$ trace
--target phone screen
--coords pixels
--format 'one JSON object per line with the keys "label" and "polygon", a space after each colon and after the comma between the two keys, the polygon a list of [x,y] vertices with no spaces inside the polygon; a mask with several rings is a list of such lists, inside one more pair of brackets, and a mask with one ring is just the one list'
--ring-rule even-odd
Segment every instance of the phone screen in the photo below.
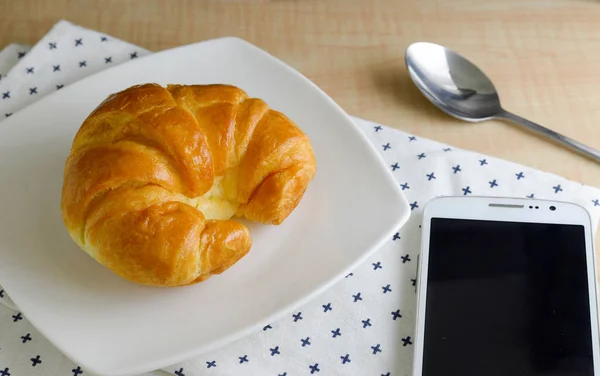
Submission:
{"label": "phone screen", "polygon": [[584,227],[579,225],[567,225],[433,218],[431,226],[423,350],[423,376],[465,376],[570,375],[593,375],[593,355]]}

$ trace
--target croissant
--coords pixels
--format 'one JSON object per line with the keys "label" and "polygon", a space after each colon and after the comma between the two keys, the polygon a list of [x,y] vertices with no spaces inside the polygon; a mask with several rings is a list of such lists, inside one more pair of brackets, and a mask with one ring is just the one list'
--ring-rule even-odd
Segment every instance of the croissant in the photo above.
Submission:
{"label": "croissant", "polygon": [[272,109],[261,99],[251,98],[241,89],[231,85],[170,85],[144,84],[131,87],[107,97],[85,120],[76,134],[65,166],[61,202],[63,220],[70,237],[93,258],[126,280],[145,285],[171,287],[197,283],[226,270],[248,253],[252,242],[248,229],[232,217],[238,217],[265,224],[280,225],[298,205],[316,172],[316,161],[309,138],[285,115]]}

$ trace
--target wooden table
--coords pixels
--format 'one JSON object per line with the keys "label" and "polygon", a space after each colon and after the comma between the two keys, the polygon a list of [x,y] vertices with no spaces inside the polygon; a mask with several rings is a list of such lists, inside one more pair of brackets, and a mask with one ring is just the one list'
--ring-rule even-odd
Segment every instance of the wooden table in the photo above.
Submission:
{"label": "wooden table", "polygon": [[239,36],[265,49],[305,74],[336,100],[348,113],[460,147],[492,155],[558,174],[573,180],[600,187],[600,166],[584,158],[507,123],[497,121],[475,124],[455,120],[435,109],[421,96],[408,78],[404,62],[404,50],[411,42],[424,40],[444,44],[464,54],[478,64],[494,80],[506,108],[599,149],[600,146],[600,75],[600,2],[568,0],[412,0],[348,0],[304,1],[298,0],[256,1],[224,0],[219,2],[150,0],[130,1],[0,0],[0,48],[14,41],[32,45],[60,18],[106,33],[152,50],[158,50],[225,35]]}
{"label": "wooden table", "polygon": [[[219,2],[150,0],[138,1],[0,0],[0,48],[12,42],[33,44],[61,18],[108,34],[154,51],[226,35],[239,36],[277,56],[309,77],[338,102],[348,113],[453,145],[506,159],[560,175],[583,183],[600,187],[600,165],[506,123],[495,121],[477,124],[460,122],[436,110],[417,90],[408,77],[404,63],[404,49],[414,41],[430,41],[446,45],[469,57],[491,77],[500,93],[504,108],[600,149],[600,2],[568,0],[336,0],[284,0],[262,1],[223,0]],[[600,262],[600,237],[596,243]]]}
{"label": "wooden table", "polygon": [[[508,123],[493,121],[475,124],[458,121],[436,109],[418,92],[408,77],[404,63],[404,50],[414,41],[429,41],[443,44],[469,57],[491,77],[500,93],[504,108],[600,149],[600,86],[600,1],[562,0],[284,0],[261,1],[247,0],[197,1],[138,0],[132,1],[0,0],[0,48],[12,42],[34,44],[61,18],[108,34],[154,51],[226,35],[239,36],[275,55],[300,71],[320,86],[350,114],[453,145],[520,163],[600,188],[600,165]],[[597,245],[600,264],[600,236]]]}

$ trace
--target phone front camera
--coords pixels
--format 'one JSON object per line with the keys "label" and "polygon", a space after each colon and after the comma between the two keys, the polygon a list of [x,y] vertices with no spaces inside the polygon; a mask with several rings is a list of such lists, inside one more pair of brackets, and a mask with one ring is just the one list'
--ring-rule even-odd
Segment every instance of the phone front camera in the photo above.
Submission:
{"label": "phone front camera", "polygon": [[556,207],[555,206],[551,206],[548,208],[552,211],[555,211],[556,209]]}

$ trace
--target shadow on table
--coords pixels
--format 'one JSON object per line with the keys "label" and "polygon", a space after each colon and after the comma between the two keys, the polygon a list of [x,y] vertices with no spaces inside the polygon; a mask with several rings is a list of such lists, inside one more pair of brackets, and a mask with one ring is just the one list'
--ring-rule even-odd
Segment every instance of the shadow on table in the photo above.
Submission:
{"label": "shadow on table", "polygon": [[383,68],[379,67],[373,67],[372,72],[372,79],[377,89],[403,110],[409,112],[425,114],[434,120],[442,120],[447,121],[451,118],[432,104],[416,87],[409,76],[406,67],[395,63],[393,66]]}

